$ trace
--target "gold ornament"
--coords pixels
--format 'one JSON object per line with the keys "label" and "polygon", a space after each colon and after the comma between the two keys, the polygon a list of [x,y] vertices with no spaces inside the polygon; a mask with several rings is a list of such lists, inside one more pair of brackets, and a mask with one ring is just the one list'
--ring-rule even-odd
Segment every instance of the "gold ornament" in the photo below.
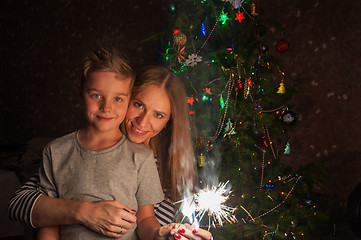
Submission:
{"label": "gold ornament", "polygon": [[178,61],[180,64],[185,58],[185,53],[186,55],[185,48],[185,47],[178,46],[175,50],[175,54],[174,52],[175,57]]}
{"label": "gold ornament", "polygon": [[285,92],[285,86],[283,80],[284,79],[282,79],[279,87],[277,93],[280,94],[284,94]]}
{"label": "gold ornament", "polygon": [[255,12],[257,11],[256,10],[255,3],[253,3],[250,5],[251,15],[256,16],[259,14]]}
{"label": "gold ornament", "polygon": [[203,154],[202,152],[198,157],[198,166],[200,167],[204,167],[205,165],[205,160],[206,158]]}
{"label": "gold ornament", "polygon": [[177,46],[181,46],[185,45],[185,44],[187,40],[187,38],[185,34],[181,32],[179,32],[175,34],[174,37],[174,42]]}

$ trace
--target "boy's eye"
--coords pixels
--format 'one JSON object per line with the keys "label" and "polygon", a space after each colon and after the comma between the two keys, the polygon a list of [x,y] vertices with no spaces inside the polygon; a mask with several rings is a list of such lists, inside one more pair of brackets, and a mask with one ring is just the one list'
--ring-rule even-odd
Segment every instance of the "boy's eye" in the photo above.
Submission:
{"label": "boy's eye", "polygon": [[119,102],[123,101],[123,99],[119,97],[115,97],[115,99],[113,99],[117,102]]}
{"label": "boy's eye", "polygon": [[143,105],[142,104],[138,102],[134,102],[134,106],[137,108],[143,108]]}
{"label": "boy's eye", "polygon": [[101,98],[101,95],[96,93],[92,93],[94,94],[91,94],[91,97],[98,99]]}

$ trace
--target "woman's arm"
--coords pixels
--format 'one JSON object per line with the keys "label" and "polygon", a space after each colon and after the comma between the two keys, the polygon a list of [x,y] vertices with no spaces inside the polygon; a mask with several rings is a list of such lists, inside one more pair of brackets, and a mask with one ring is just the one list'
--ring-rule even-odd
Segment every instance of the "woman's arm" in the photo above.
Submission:
{"label": "woman's arm", "polygon": [[31,220],[31,212],[36,201],[43,194],[39,191],[37,191],[37,183],[40,178],[36,175],[29,179],[26,183],[17,190],[14,195],[10,201],[8,205],[8,210],[9,218],[29,225],[33,226]]}
{"label": "woman's arm", "polygon": [[82,224],[91,229],[106,236],[113,237],[120,237],[116,232],[120,232],[122,228],[128,229],[136,220],[135,216],[132,214],[132,210],[126,206],[116,201],[88,202],[54,198],[43,195],[37,188],[38,176],[34,176],[18,190],[10,201],[8,206],[9,216],[11,219],[19,221],[35,227],[43,227],[59,225],[76,224]]}
{"label": "woman's arm", "polygon": [[47,227],[41,228],[37,231],[37,240],[59,240],[59,227],[55,226],[51,227]]}
{"label": "woman's arm", "polygon": [[136,229],[138,236],[141,240],[150,240],[148,239],[155,240],[164,240],[168,239],[168,237],[175,224],[173,223],[161,227],[159,223],[155,217],[153,205],[148,205],[146,206],[141,206],[139,207],[136,215],[137,217],[137,229]]}

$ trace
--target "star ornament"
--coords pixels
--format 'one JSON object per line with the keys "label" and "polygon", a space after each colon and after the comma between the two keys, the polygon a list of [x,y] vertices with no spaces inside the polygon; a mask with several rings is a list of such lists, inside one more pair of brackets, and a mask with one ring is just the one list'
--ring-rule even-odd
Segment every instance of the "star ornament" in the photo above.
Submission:
{"label": "star ornament", "polygon": [[220,18],[221,23],[222,21],[223,26],[226,22],[227,21],[229,20],[229,16],[228,18],[227,13],[224,13],[223,10]]}
{"label": "star ornament", "polygon": [[243,12],[241,13],[236,13],[236,17],[235,20],[237,20],[241,23],[242,20],[245,19],[244,14],[243,16]]}
{"label": "star ornament", "polygon": [[188,97],[187,99],[187,103],[190,103],[188,104],[193,105],[194,101],[194,98],[192,97]]}

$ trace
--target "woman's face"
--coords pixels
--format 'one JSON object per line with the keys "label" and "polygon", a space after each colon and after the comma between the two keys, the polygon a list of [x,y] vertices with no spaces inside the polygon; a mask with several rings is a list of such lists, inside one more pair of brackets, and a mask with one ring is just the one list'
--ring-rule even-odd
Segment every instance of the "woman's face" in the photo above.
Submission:
{"label": "woman's face", "polygon": [[165,90],[155,85],[150,85],[142,91],[137,95],[132,97],[129,106],[125,122],[127,133],[128,138],[132,141],[136,143],[143,143],[150,148],[149,143],[150,139],[158,134],[164,127],[170,118],[171,114],[171,106],[168,95]]}

